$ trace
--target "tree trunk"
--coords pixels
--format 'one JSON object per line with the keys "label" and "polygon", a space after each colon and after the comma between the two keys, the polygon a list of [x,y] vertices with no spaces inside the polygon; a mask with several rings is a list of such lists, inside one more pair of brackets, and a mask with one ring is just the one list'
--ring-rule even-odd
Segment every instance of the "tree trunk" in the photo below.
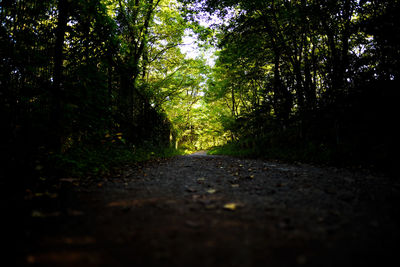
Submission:
{"label": "tree trunk", "polygon": [[284,128],[288,121],[292,103],[291,102],[291,98],[290,93],[287,89],[283,87],[280,75],[280,53],[278,49],[275,49],[274,58],[274,95],[274,108],[278,119]]}
{"label": "tree trunk", "polygon": [[51,147],[57,152],[61,152],[62,148],[62,142],[63,132],[61,123],[62,117],[62,96],[63,86],[62,82],[63,60],[63,48],[68,17],[68,0],[59,0],[57,6],[59,14],[58,15],[57,26],[55,34],[54,61],[53,86],[53,97],[52,101],[53,101],[51,113],[51,124],[53,128]]}
{"label": "tree trunk", "polygon": [[235,114],[236,106],[236,102],[235,97],[234,88],[232,85],[231,89],[231,93],[232,109],[232,114],[233,118],[236,118],[236,112]]}

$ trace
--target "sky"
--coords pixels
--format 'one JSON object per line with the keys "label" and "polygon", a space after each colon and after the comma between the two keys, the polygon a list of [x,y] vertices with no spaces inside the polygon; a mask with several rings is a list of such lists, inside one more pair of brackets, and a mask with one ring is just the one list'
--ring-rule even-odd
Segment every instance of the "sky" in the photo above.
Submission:
{"label": "sky", "polygon": [[[197,44],[196,45],[197,40],[196,36],[191,30],[187,29],[183,38],[182,43],[180,47],[182,53],[186,54],[186,58],[191,58],[195,59],[195,58],[203,56],[206,60],[208,65],[214,66],[216,58],[214,54],[216,50],[215,48],[209,48],[206,50],[203,48],[199,48]],[[215,15],[209,16],[205,15],[197,17],[197,19],[200,25],[206,27],[211,27],[212,24],[217,24],[222,23],[222,20]]]}
{"label": "sky", "polygon": [[185,36],[183,37],[182,44],[180,47],[182,53],[186,54],[186,58],[190,58],[194,59],[198,57],[203,57],[205,58],[208,65],[213,66],[214,66],[216,57],[215,59],[214,51],[215,53],[215,48],[209,48],[207,49],[203,48],[199,48],[196,42],[197,40],[196,36],[195,35],[191,36],[189,30],[185,32]]}

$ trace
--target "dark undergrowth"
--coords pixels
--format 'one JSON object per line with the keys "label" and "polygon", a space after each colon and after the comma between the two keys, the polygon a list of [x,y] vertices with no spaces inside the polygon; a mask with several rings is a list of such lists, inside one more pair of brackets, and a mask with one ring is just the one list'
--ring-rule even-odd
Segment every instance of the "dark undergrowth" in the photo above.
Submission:
{"label": "dark undergrowth", "polygon": [[77,146],[62,154],[49,154],[33,161],[29,165],[25,164],[10,168],[4,172],[5,176],[0,182],[1,188],[0,192],[2,203],[1,207],[24,207],[26,195],[38,195],[48,197],[55,195],[59,195],[62,190],[61,183],[61,178],[73,181],[78,181],[85,184],[96,183],[120,173],[126,165],[133,166],[139,163],[149,161],[162,159],[184,154],[184,152],[171,147],[161,147],[144,143],[142,147],[135,147],[122,144],[87,145]]}
{"label": "dark undergrowth", "polygon": [[299,148],[267,148],[260,146],[251,147],[247,147],[242,144],[238,142],[234,143],[232,142],[225,145],[213,148],[209,150],[208,154],[213,155],[226,155],[242,157],[257,158],[275,159],[289,162],[300,161],[308,162],[321,163],[332,162],[331,156],[329,151],[321,149],[319,150],[315,148],[310,147],[307,151]]}
{"label": "dark undergrowth", "polygon": [[114,169],[118,169],[122,165],[137,163],[159,158],[166,158],[183,154],[183,152],[172,147],[161,147],[149,144],[139,147],[124,145],[106,144],[108,145],[96,146],[84,146],[75,148],[64,154],[52,155],[49,160],[52,161],[52,168],[50,172],[59,176],[66,176],[83,177],[89,175],[110,175]]}
{"label": "dark undergrowth", "polygon": [[357,153],[347,148],[330,147],[321,145],[316,145],[312,143],[300,146],[265,146],[260,143],[255,142],[254,145],[248,146],[245,142],[231,142],[221,146],[211,148],[208,152],[209,155],[227,155],[248,158],[258,158],[270,160],[276,160],[291,163],[299,162],[327,166],[341,167],[353,169],[365,169],[376,172],[392,175],[394,167],[392,161],[385,161],[385,159],[377,160],[373,162],[366,160],[362,156],[361,152]]}
{"label": "dark undergrowth", "polygon": [[9,169],[4,171],[5,179],[1,180],[3,189],[11,187],[15,189],[9,191],[10,195],[13,191],[20,192],[30,188],[42,187],[51,188],[58,183],[60,178],[72,178],[82,180],[101,179],[112,175],[119,172],[125,165],[133,165],[142,162],[158,159],[162,159],[184,154],[184,152],[168,146],[159,146],[146,143],[139,147],[120,143],[108,143],[104,144],[88,144],[76,146],[66,152],[57,154],[48,153],[29,161],[29,164],[21,163],[15,166],[10,165]]}

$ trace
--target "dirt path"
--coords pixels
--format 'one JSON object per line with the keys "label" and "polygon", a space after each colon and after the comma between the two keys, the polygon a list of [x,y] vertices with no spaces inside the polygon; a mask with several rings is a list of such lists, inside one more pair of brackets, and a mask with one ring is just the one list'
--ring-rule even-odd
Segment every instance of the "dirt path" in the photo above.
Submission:
{"label": "dirt path", "polygon": [[[399,186],[386,178],[330,168],[319,168],[307,165],[293,165],[220,156],[208,156],[202,153],[149,163],[142,166],[126,166],[122,174],[105,180],[88,183],[72,179],[62,179],[60,195],[27,196],[28,209],[25,216],[24,236],[19,249],[18,265],[49,266],[204,266],[383,266],[392,258],[396,259],[396,249],[399,239]],[[53,203],[41,209],[40,202]]]}

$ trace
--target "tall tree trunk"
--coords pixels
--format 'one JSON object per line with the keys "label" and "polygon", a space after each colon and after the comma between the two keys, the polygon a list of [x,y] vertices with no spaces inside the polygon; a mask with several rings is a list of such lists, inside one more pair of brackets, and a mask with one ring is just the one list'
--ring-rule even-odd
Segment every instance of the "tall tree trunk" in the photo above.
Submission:
{"label": "tall tree trunk", "polygon": [[290,93],[282,84],[280,73],[280,51],[277,49],[275,49],[274,56],[274,79],[273,83],[274,97],[274,107],[277,117],[281,124],[284,129],[288,121],[290,112],[292,105],[291,97]]}
{"label": "tall tree trunk", "polygon": [[233,118],[236,118],[236,111],[235,113],[236,107],[236,102],[234,88],[232,85],[231,89],[231,93],[232,109],[232,114]]}
{"label": "tall tree trunk", "polygon": [[132,125],[133,121],[133,92],[130,78],[129,77],[129,71],[123,70],[123,67],[119,70],[120,74],[120,85],[119,106],[119,110],[121,118],[121,125],[123,129],[127,132],[129,137],[132,137],[131,131],[130,129]]}
{"label": "tall tree trunk", "polygon": [[53,138],[51,146],[56,152],[61,152],[62,148],[62,138],[63,134],[61,122],[62,118],[62,96],[63,86],[62,82],[63,60],[63,48],[68,17],[68,0],[59,0],[57,5],[58,11],[58,15],[57,26],[55,34],[54,59],[53,87],[53,101],[51,113],[51,124],[53,128]]}
{"label": "tall tree trunk", "polygon": [[311,68],[311,64],[308,53],[307,55],[306,53],[305,57],[304,66],[304,71],[305,81],[304,88],[306,100],[307,109],[312,111],[315,107],[316,101],[316,94],[315,85],[312,80]]}

